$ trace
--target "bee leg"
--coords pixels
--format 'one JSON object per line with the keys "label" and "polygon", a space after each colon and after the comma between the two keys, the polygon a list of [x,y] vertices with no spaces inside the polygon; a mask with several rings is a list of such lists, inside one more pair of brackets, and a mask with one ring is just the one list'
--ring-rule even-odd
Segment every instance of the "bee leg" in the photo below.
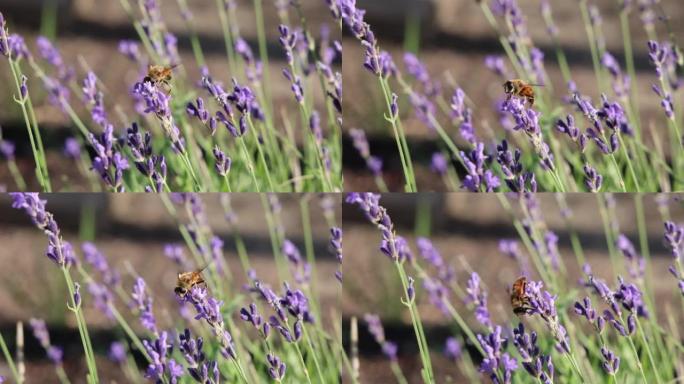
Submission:
{"label": "bee leg", "polygon": [[527,99],[528,102],[530,107],[532,107],[534,104],[535,99],[534,96],[528,96]]}

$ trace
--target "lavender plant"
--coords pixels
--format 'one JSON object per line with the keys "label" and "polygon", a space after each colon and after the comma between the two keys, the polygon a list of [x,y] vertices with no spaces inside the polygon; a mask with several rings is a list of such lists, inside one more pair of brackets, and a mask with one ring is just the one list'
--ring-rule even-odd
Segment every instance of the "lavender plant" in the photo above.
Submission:
{"label": "lavender plant", "polygon": [[[370,193],[351,193],[345,198],[351,209],[358,208],[379,232],[376,254],[393,257],[390,261],[400,266],[395,273],[381,269],[386,257],[363,265],[372,265],[373,271],[361,271],[354,260],[345,260],[347,268],[358,270],[361,276],[374,275],[373,279],[384,280],[386,274],[396,274],[395,291],[367,293],[397,322],[410,321],[405,331],[415,335],[401,341],[385,339],[379,315],[366,315],[369,331],[380,345],[397,382],[445,382],[540,383],[664,383],[676,381],[683,374],[681,360],[684,353],[681,335],[682,303],[682,248],[684,236],[679,216],[671,217],[671,208],[681,215],[680,198],[666,195],[657,197],[664,227],[661,231],[665,245],[672,255],[670,266],[651,257],[653,225],[647,227],[642,198],[651,199],[652,195],[627,195],[616,201],[599,197],[595,202],[607,216],[605,239],[609,257],[586,259],[580,239],[572,223],[573,212],[564,195],[557,195],[558,217],[565,217],[569,248],[560,248],[558,236],[550,230],[544,215],[552,216],[547,199],[543,213],[536,194],[489,195],[487,201],[497,198],[520,239],[504,238],[498,246],[505,260],[494,254],[479,256],[487,259],[482,265],[495,266],[497,273],[481,271],[495,277],[512,274],[503,263],[511,263],[513,276],[525,276],[526,284],[506,290],[492,290],[463,258],[442,257],[440,250],[441,237],[430,238],[429,209],[419,213],[415,236],[415,244],[420,257],[413,257],[408,238],[401,237],[381,201],[382,196]],[[639,241],[634,244],[621,229],[621,222],[614,214],[618,207],[633,213]],[[425,328],[424,318],[448,324],[449,336]],[[358,279],[345,278],[345,295],[358,283]],[[359,378],[358,368],[343,366],[349,378]],[[654,280],[667,276],[659,282],[666,285],[655,297]],[[361,372],[371,373],[378,363],[365,367],[362,359]],[[585,206],[595,197],[583,195],[580,206]],[[573,280],[572,270],[581,272],[580,280]],[[597,273],[591,267],[608,264]],[[443,349],[447,363],[437,358]],[[408,288],[403,284],[405,276],[409,276]],[[392,374],[385,374],[385,380],[392,380]],[[373,250],[361,256],[364,260]]]}
{"label": "lavender plant", "polygon": [[[356,0],[334,0],[329,6],[349,33],[360,45],[364,55],[363,70],[354,83],[377,80],[383,112],[370,110],[376,103],[370,102],[355,106],[368,126],[347,130],[355,143],[359,143],[363,132],[380,132],[366,116],[382,113],[396,145],[403,179],[390,185],[393,190],[417,191],[416,172],[421,166],[420,158],[430,158],[411,145],[403,124],[410,119],[412,132],[418,132],[439,149],[422,171],[431,172],[442,180],[423,186],[449,191],[587,191],[591,192],[608,191],[676,191],[682,189],[681,173],[684,150],[682,131],[681,90],[684,56],[672,28],[673,22],[658,1],[617,1],[605,10],[619,17],[625,57],[622,63],[606,47],[599,8],[590,0],[578,1],[573,15],[564,14],[583,23],[596,79],[594,87],[578,86],[578,76],[569,65],[558,38],[564,32],[555,25],[551,1],[541,1],[538,13],[524,13],[517,0],[476,1],[459,5],[481,8],[482,22],[490,26],[501,45],[501,54],[488,55],[483,62],[496,76],[498,84],[489,84],[477,79],[458,78],[449,73],[430,73],[430,66],[422,62],[415,48],[395,56],[386,51]],[[371,158],[369,146],[365,143],[359,151],[368,165],[378,190],[386,191],[385,178],[396,180],[395,174],[384,173],[377,165],[389,159]],[[476,84],[477,89],[500,89],[492,111],[486,106],[474,104],[462,88],[466,82]],[[650,81],[654,95],[639,95],[634,62],[636,49],[649,58],[651,70],[639,74],[639,80]],[[545,25],[550,43],[555,50],[555,57],[546,57],[528,32],[528,25]],[[532,88],[536,95],[532,104],[514,90],[507,95],[500,84],[512,79],[543,86]],[[633,48],[629,21],[641,17],[648,45]],[[646,120],[643,112],[650,96],[658,99],[660,107],[655,116]],[[419,41],[419,37],[407,21],[405,41]],[[552,65],[559,67],[562,79],[552,78],[546,68]],[[363,92],[373,101],[373,87],[365,87]],[[492,124],[488,115],[499,115],[499,121]]]}
{"label": "lavender plant", "polygon": [[[182,383],[259,382],[293,383],[336,382],[339,378],[339,339],[333,332],[341,318],[328,303],[336,299],[324,296],[313,282],[318,279],[333,281],[338,274],[334,268],[316,270],[313,246],[300,253],[294,242],[278,237],[286,235],[283,223],[300,225],[307,238],[326,243],[325,230],[315,237],[309,219],[302,217],[327,208],[310,195],[287,195],[288,207],[308,207],[285,221],[269,222],[266,233],[277,234],[271,241],[283,244],[283,254],[275,253],[272,265],[280,278],[263,278],[250,264],[250,258],[239,231],[233,231],[236,249],[224,249],[224,242],[212,230],[205,201],[214,197],[190,194],[162,195],[153,199],[162,199],[170,216],[178,225],[181,243],[169,244],[159,251],[167,256],[159,260],[173,270],[199,270],[204,265],[204,283],[194,285],[184,292],[169,288],[166,296],[157,294],[143,271],[136,271],[129,263],[101,252],[95,242],[83,241],[79,251],[65,239],[45,200],[36,193],[14,193],[12,206],[25,212],[37,227],[46,234],[48,241],[46,256],[60,269],[69,289],[66,308],[73,313],[79,328],[80,340],[88,369],[86,382],[99,383],[108,371],[102,368],[102,359],[110,358],[130,382]],[[71,348],[64,350],[50,342],[46,322],[38,319],[30,319],[31,329],[55,367],[55,378],[64,383],[83,380],[64,368],[62,362],[78,360],[83,356]],[[88,319],[86,308],[95,310],[121,338],[105,348],[93,342],[89,336],[92,320]],[[220,196],[226,219],[238,228],[238,219],[232,210],[229,193]],[[341,229],[333,225],[333,248],[330,257],[332,265],[341,252]],[[272,195],[263,205],[266,215],[272,213],[273,205],[280,206],[279,195]],[[296,268],[280,264],[280,256],[296,253]],[[23,357],[10,354],[4,341],[0,336],[0,344],[10,365]],[[17,383],[32,380],[13,368],[12,377]],[[229,263],[227,253],[244,254],[239,264]],[[332,224],[336,222],[336,210],[326,213]],[[260,204],[256,194],[253,202]]]}
{"label": "lavender plant", "polygon": [[[56,180],[63,179],[47,161],[41,133],[41,119],[37,119],[34,107],[48,102],[70,121],[74,137],[65,144],[65,164],[75,159],[86,185],[81,181],[60,182],[58,189],[100,189],[114,192],[133,191],[159,192],[182,191],[338,191],[342,190],[340,133],[341,119],[341,43],[336,39],[341,27],[334,23],[313,31],[300,1],[268,3],[268,11],[277,15],[278,24],[266,25],[262,0],[238,6],[233,0],[216,0],[215,24],[221,26],[225,43],[226,61],[210,70],[197,35],[193,9],[183,0],[177,0],[181,15],[191,39],[194,61],[180,58],[176,33],[165,24],[160,1],[120,0],[120,5],[138,34],[138,40],[122,40],[117,49],[138,72],[138,80],[128,84],[129,94],[122,98],[107,91],[107,87],[81,57],[81,69],[74,68],[75,58],[63,56],[56,42],[43,36],[37,37],[35,50],[29,50],[21,35],[10,34],[7,20],[0,14],[0,53],[8,62],[15,84],[8,89],[21,109],[35,164],[35,174],[22,174],[17,171],[8,142],[4,142],[2,153],[11,171],[14,185],[4,180],[10,190],[38,189],[49,192]],[[281,57],[269,63],[267,31],[280,33]],[[257,24],[257,41],[253,47],[240,33],[240,24],[253,22]],[[292,88],[291,100],[274,100],[275,82],[283,81]],[[255,20],[242,21],[237,12],[254,11]],[[169,75],[154,75],[164,67],[173,68]],[[278,79],[270,73],[281,70],[284,76]],[[119,121],[113,119],[115,111]]]}

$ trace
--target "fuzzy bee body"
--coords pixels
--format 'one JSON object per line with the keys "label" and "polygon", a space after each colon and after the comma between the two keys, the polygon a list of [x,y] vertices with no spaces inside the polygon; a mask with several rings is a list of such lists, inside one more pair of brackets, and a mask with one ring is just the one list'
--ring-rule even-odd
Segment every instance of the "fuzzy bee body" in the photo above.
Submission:
{"label": "fuzzy bee body", "polygon": [[202,272],[204,268],[194,271],[179,273],[177,280],[177,285],[174,289],[174,291],[179,297],[183,297],[194,287],[198,285],[205,285],[205,281]]}
{"label": "fuzzy bee body", "polygon": [[534,105],[535,98],[535,94],[533,86],[539,86],[536,84],[528,84],[524,81],[520,79],[513,79],[506,81],[503,85],[504,91],[508,96],[509,100],[512,96],[516,96],[524,99],[528,102],[530,107]]}
{"label": "fuzzy bee body", "polygon": [[147,75],[143,79],[143,83],[148,82],[154,85],[158,85],[162,84],[168,87],[170,82],[172,78],[172,72],[176,65],[172,66],[148,65],[148,71]]}
{"label": "fuzzy bee body", "polygon": [[526,315],[531,313],[532,309],[529,297],[526,292],[527,282],[527,278],[523,276],[516,279],[511,288],[510,296],[511,304],[513,311],[516,315]]}

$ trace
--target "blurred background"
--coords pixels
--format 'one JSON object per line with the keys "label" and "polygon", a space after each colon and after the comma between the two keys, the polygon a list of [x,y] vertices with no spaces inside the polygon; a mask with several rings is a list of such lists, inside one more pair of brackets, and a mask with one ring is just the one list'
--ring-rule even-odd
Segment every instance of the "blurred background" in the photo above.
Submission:
{"label": "blurred background", "polygon": [[[500,240],[518,240],[518,247],[522,254],[528,254],[516,231],[511,218],[495,194],[444,193],[382,194],[380,204],[386,208],[396,227],[397,234],[406,238],[414,255],[423,266],[427,266],[418,252],[415,241],[418,235],[429,237],[446,263],[456,270],[456,284],[464,291],[472,270],[478,273],[488,294],[488,308],[494,324],[511,324],[515,317],[510,307],[509,287],[521,274],[518,263],[499,249]],[[345,246],[344,281],[342,305],[345,343],[349,342],[350,318],[358,317],[360,370],[361,382],[396,382],[388,361],[370,333],[363,317],[366,313],[379,314],[385,328],[386,339],[398,343],[398,361],[409,382],[420,382],[421,363],[409,312],[401,302],[403,291],[396,269],[389,258],[379,251],[381,234],[361,213],[357,206],[343,204]],[[584,255],[595,276],[605,279],[613,287],[616,283],[615,270],[611,262],[598,202],[599,195],[585,194],[565,194],[566,208],[557,194],[536,194],[544,222],[558,237],[558,247],[567,275],[563,277],[571,294],[581,300],[586,294],[576,283],[582,275],[570,241],[571,227],[577,233]],[[650,255],[646,279],[655,297],[659,319],[667,312],[682,310],[676,280],[667,270],[673,258],[663,243],[664,230],[661,215],[666,205],[672,220],[678,223],[684,221],[684,207],[679,199],[673,195],[645,194],[641,197],[645,215],[645,224]],[[416,277],[417,304],[423,323],[437,381],[446,382],[449,377],[456,383],[466,380],[455,364],[442,354],[448,336],[462,337],[458,327],[430,303],[421,281],[407,262],[405,266],[408,275]],[[629,238],[639,253],[640,247],[635,208],[637,195],[617,194],[608,225]],[[480,329],[470,309],[456,296],[451,295],[451,303],[476,333]],[[517,218],[522,218],[515,200],[509,199]],[[473,349],[471,353],[477,363],[477,351]],[[538,280],[539,276],[534,271],[531,278]],[[569,314],[571,320],[577,317]]]}
{"label": "blurred background", "polygon": [[[115,135],[119,136],[132,121],[141,120],[134,111],[130,88],[144,76],[138,66],[118,51],[119,42],[123,40],[140,41],[132,22],[119,1],[89,0],[0,0],[0,7],[10,32],[22,35],[33,55],[37,57],[36,38],[40,35],[46,36],[56,44],[67,66],[74,68],[79,92],[87,70],[93,70],[103,86],[105,106],[115,128]],[[192,83],[199,82],[201,78],[200,69],[195,61],[190,40],[192,27],[196,32],[208,67],[213,78],[227,85],[232,77],[244,79],[244,73],[230,73],[222,30],[216,1],[199,0],[159,1],[162,18],[170,32],[176,36],[182,67],[176,70],[185,72]],[[78,171],[77,163],[62,154],[66,138],[79,133],[65,113],[48,102],[43,86],[25,63],[23,68],[28,77],[31,95],[47,154],[47,162],[54,180],[53,191],[89,191],[91,187]],[[287,64],[284,52],[278,41],[280,21],[275,1],[263,1],[264,22],[270,66],[263,71],[268,71],[271,81],[269,85],[274,105],[275,116],[299,117],[299,109],[293,98],[289,82],[283,77],[282,70]],[[2,137],[15,143],[18,168],[25,176],[29,190],[39,190],[34,177],[34,162],[20,106],[13,102],[14,87],[7,86],[0,94],[0,125]],[[301,1],[302,10],[312,35],[319,39],[322,27],[329,28],[330,40],[341,40],[340,30],[333,25],[329,9],[323,1]],[[235,0],[238,25],[229,26],[239,30],[242,37],[250,46],[255,56],[259,56],[255,10],[252,0]],[[0,154],[0,190],[16,190],[4,158]],[[14,85],[7,59],[0,61],[0,83]],[[89,115],[72,89],[71,101],[77,113],[86,123],[90,121]],[[192,15],[189,25],[181,14],[180,1],[186,2]],[[136,13],[139,9],[138,0],[125,0]],[[314,100],[323,101],[323,94],[316,94]],[[291,10],[291,23],[298,22]]]}
{"label": "blurred background", "polygon": [[[367,10],[366,18],[378,40],[381,48],[390,52],[398,68],[405,73],[403,58],[404,52],[414,52],[426,66],[433,79],[441,84],[441,91],[448,102],[456,86],[461,87],[468,97],[468,106],[472,108],[476,136],[488,139],[501,128],[495,106],[503,97],[502,80],[484,65],[487,55],[503,56],[509,71],[513,70],[495,32],[488,23],[477,1],[429,0],[357,0],[357,6]],[[343,42],[344,55],[343,72],[345,95],[343,106],[346,129],[360,128],[366,131],[372,154],[382,159],[385,180],[390,191],[403,191],[403,177],[400,160],[390,125],[383,119],[384,99],[376,78],[363,67],[364,51],[359,42],[345,30]],[[550,1],[554,21],[559,31],[558,42],[565,54],[574,80],[582,94],[591,96],[595,103],[599,99],[589,46],[578,1]],[[651,89],[651,83],[658,82],[654,70],[648,59],[647,39],[636,4],[629,16],[637,80],[631,84],[639,89],[639,103],[643,127],[648,128],[656,119],[659,129],[665,130],[665,122],[659,100]],[[432,154],[439,150],[436,134],[417,119],[412,106],[404,100],[399,107],[420,190],[447,190],[441,177],[436,177],[429,169]],[[551,81],[554,97],[558,101],[568,93],[556,60],[555,47],[542,19],[539,0],[518,0],[533,44],[544,53],[544,65]],[[594,0],[587,2],[597,6],[601,16],[606,48],[616,59],[625,73],[625,57],[619,17],[619,2],[614,0]],[[346,190],[355,191],[377,190],[373,177],[356,151],[349,136],[345,135],[343,143]],[[684,19],[684,9],[680,0],[659,0],[655,9],[657,17],[667,16],[674,35],[680,42],[684,40],[684,25],[678,21]],[[466,148],[456,128],[439,112],[438,120],[460,148]],[[666,24],[656,19],[655,24],[659,39],[667,38]],[[401,89],[393,84],[393,89],[398,95]],[[644,139],[649,142],[651,135],[645,134]]]}
{"label": "blurred background", "polygon": [[[168,213],[159,196],[139,194],[50,194],[41,196],[47,200],[47,210],[53,213],[65,239],[71,242],[80,261],[84,261],[81,246],[84,240],[92,240],[112,267],[121,272],[123,289],[130,294],[135,274],[143,277],[154,300],[154,310],[160,329],[168,329],[179,320],[178,305],[173,293],[180,267],[164,254],[165,244],[181,245],[188,260],[193,260],[178,229],[178,222]],[[27,383],[56,383],[53,366],[32,334],[28,321],[33,317],[45,319],[52,344],[64,348],[64,368],[74,384],[85,382],[86,366],[75,320],[66,307],[68,292],[59,267],[45,256],[47,237],[33,226],[25,213],[11,208],[11,199],[6,195],[0,195],[0,261],[4,267],[0,270],[0,331],[14,355],[16,322],[24,322],[26,371]],[[231,219],[236,221],[234,227],[230,226],[219,194],[205,194],[201,197],[209,223],[217,237],[224,241],[223,254],[235,279],[226,284],[238,295],[244,294],[243,286],[247,281],[236,251],[238,235],[245,247],[251,265],[258,277],[280,292],[280,286],[263,205],[269,203],[257,194],[231,194]],[[336,195],[309,195],[286,194],[278,196],[281,204],[282,230],[305,256],[305,236],[301,209],[302,201],[308,205],[314,254],[316,258],[314,287],[319,297],[324,327],[331,330],[330,316],[338,311],[340,284],[333,276],[339,265],[329,249],[329,230],[328,219],[341,220],[340,196]],[[81,290],[87,324],[94,346],[101,382],[128,382],[121,369],[106,357],[111,341],[127,339],[118,324],[95,309],[87,287],[83,283]],[[140,337],[146,334],[125,303],[115,296],[115,305]],[[4,357],[0,363],[0,375],[10,376]],[[143,371],[146,366],[142,357],[137,362]],[[188,222],[181,215],[181,222]]]}

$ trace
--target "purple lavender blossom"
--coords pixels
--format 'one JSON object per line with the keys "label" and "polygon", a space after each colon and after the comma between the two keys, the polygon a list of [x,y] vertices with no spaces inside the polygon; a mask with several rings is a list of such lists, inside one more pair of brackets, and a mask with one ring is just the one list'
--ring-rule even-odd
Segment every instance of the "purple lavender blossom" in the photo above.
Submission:
{"label": "purple lavender blossom", "polygon": [[304,105],[304,91],[301,79],[299,75],[292,74],[289,69],[283,69],[282,73],[285,78],[291,83],[291,90],[295,99],[300,105]]}
{"label": "purple lavender blossom", "polygon": [[107,116],[104,105],[102,92],[97,89],[97,82],[98,80],[96,76],[93,72],[89,71],[84,79],[82,88],[84,95],[84,101],[86,105],[90,110],[91,116],[96,123],[102,127],[106,127],[108,123]]}
{"label": "purple lavender blossom", "polygon": [[432,154],[430,169],[434,172],[442,176],[446,174],[448,165],[446,157],[441,153],[437,152]]}
{"label": "purple lavender blossom", "polygon": [[406,291],[406,295],[409,302],[412,302],[415,298],[415,289],[414,282],[415,282],[414,278],[409,276],[408,279],[408,285]]}
{"label": "purple lavender blossom", "polygon": [[492,192],[501,185],[497,176],[490,170],[484,170],[485,161],[487,160],[487,156],[484,153],[484,143],[477,143],[472,151],[467,154],[461,150],[460,154],[468,175],[464,178],[462,187],[472,192],[479,192],[481,191]]}
{"label": "purple lavender blossom", "polygon": [[609,52],[605,52],[601,60],[601,62],[608,70],[611,75],[613,79],[613,89],[617,97],[622,100],[628,96],[630,89],[630,77],[623,74],[617,61]]}
{"label": "purple lavender blossom", "polygon": [[676,90],[681,84],[677,76],[677,71],[676,69],[681,58],[678,53],[674,45],[670,42],[658,42],[651,40],[648,42],[649,58],[655,69],[658,79],[662,82],[670,85],[670,88]]}
{"label": "purple lavender blossom", "polygon": [[7,56],[11,55],[14,60],[20,60],[23,58],[27,58],[27,59],[32,57],[27,47],[24,38],[20,35],[16,34],[12,34],[5,38],[7,42],[7,47],[5,55]]}
{"label": "purple lavender blossom", "polygon": [[452,337],[448,337],[446,340],[444,350],[444,355],[450,360],[454,362],[459,361],[462,355],[462,349],[460,344],[456,338]]}
{"label": "purple lavender blossom", "polygon": [[209,296],[207,289],[199,286],[194,286],[182,299],[186,302],[190,303],[194,306],[196,313],[195,320],[205,320],[207,324],[211,327],[213,333],[217,338],[221,344],[220,353],[226,358],[236,359],[237,355],[231,334],[225,329],[221,309],[223,302],[218,300],[213,297]]}
{"label": "purple lavender blossom", "polygon": [[549,355],[543,355],[537,343],[537,333],[532,330],[529,334],[525,332],[525,328],[522,322],[517,327],[513,329],[513,343],[518,350],[522,358],[522,366],[529,374],[544,383],[552,382],[554,375],[554,367]]}
{"label": "purple lavender blossom", "polygon": [[323,132],[321,128],[320,116],[317,110],[313,110],[310,117],[309,122],[309,128],[315,139],[318,146],[321,146],[323,141]]}
{"label": "purple lavender blossom", "polygon": [[252,324],[255,329],[260,332],[261,336],[265,339],[269,336],[270,324],[264,321],[261,315],[259,314],[258,309],[255,303],[250,303],[249,308],[241,308],[240,313],[240,318],[244,321]]}
{"label": "purple lavender blossom", "polygon": [[474,304],[475,308],[475,316],[478,322],[490,330],[492,329],[492,321],[487,306],[487,292],[480,287],[481,280],[479,276],[476,272],[472,272],[471,276],[467,283],[466,293],[467,291],[466,302]]}
{"label": "purple lavender blossom", "polygon": [[126,191],[123,184],[123,171],[129,168],[128,162],[124,155],[116,150],[114,144],[113,125],[107,124],[104,128],[103,132],[99,137],[89,132],[88,140],[95,152],[95,156],[93,160],[93,168],[100,176],[107,186],[118,192]]}
{"label": "purple lavender blossom", "polygon": [[619,369],[620,363],[620,358],[607,348],[602,346],[601,353],[604,360],[601,364],[602,367],[606,373],[612,376],[616,375]]}
{"label": "purple lavender blossom", "polygon": [[284,239],[282,247],[282,253],[289,260],[294,277],[298,284],[307,284],[310,279],[311,268],[309,263],[304,261],[297,246],[288,239]]}
{"label": "purple lavender blossom", "polygon": [[[496,326],[492,332],[485,336],[477,333],[477,338],[484,351],[484,357],[480,366],[480,371],[489,375],[493,383],[502,384],[507,384],[511,383],[513,371],[518,369],[517,360],[504,351],[508,340],[502,337],[502,327]],[[500,372],[503,377],[498,377]]]}
{"label": "purple lavender blossom", "polygon": [[540,157],[542,161],[542,165],[543,169],[554,170],[553,155],[548,145],[543,139],[539,122],[539,116],[542,114],[531,109],[525,108],[522,101],[514,97],[505,102],[502,107],[505,111],[509,112],[514,119],[516,124],[513,129],[516,131],[522,130],[529,138],[536,152]]}
{"label": "purple lavender blossom", "polygon": [[449,316],[449,308],[447,304],[449,303],[449,291],[442,281],[438,279],[425,276],[423,279],[423,288],[427,294],[430,302],[433,306],[442,312],[445,316]]}
{"label": "purple lavender blossom", "polygon": [[575,313],[585,318],[588,322],[594,326],[598,333],[600,333],[603,331],[605,324],[605,319],[599,315],[598,316],[596,311],[592,305],[591,299],[589,297],[585,297],[581,302],[577,301],[574,305],[574,309]]}
{"label": "purple lavender blossom", "polygon": [[162,381],[169,379],[174,383],[178,377],[182,376],[183,372],[182,368],[171,356],[173,344],[169,344],[167,331],[163,331],[154,341],[147,340],[143,340],[143,345],[147,353],[151,360],[147,368],[145,375],[146,378]]}
{"label": "purple lavender blossom", "polygon": [[383,327],[381,322],[379,316],[374,314],[364,314],[364,320],[367,324],[369,331],[374,338],[376,342],[380,345],[384,354],[388,358],[392,361],[396,361],[397,357],[397,345],[393,342],[386,340]]}
{"label": "purple lavender blossom", "polygon": [[672,265],[668,267],[668,271],[677,279],[678,283],[678,287],[682,295],[684,296],[684,274],[681,273]]}
{"label": "purple lavender blossom", "polygon": [[162,187],[166,182],[166,164],[164,156],[160,155],[159,156],[153,155],[153,150],[151,142],[152,138],[150,133],[139,130],[138,124],[134,122],[131,127],[127,129],[127,143],[130,148],[134,163],[139,172],[145,176],[152,179],[154,190],[158,192],[162,191]]}
{"label": "purple lavender blossom", "polygon": [[499,251],[517,262],[520,268],[522,276],[530,276],[529,270],[530,271],[528,259],[520,250],[518,241],[511,239],[503,239],[499,241]]}
{"label": "purple lavender blossom", "polygon": [[570,353],[570,346],[568,340],[568,336],[564,326],[560,324],[557,313],[555,301],[557,296],[553,295],[546,290],[542,290],[543,286],[543,282],[530,281],[526,287],[530,300],[531,314],[537,314],[545,321],[557,343],[557,347],[561,352]]}
{"label": "purple lavender blossom", "polygon": [[577,144],[581,152],[584,152],[586,146],[587,138],[586,134],[582,133],[575,125],[575,122],[573,116],[569,114],[565,120],[558,120],[556,124],[556,129],[560,132],[566,134],[571,140]]}
{"label": "purple lavender blossom", "polygon": [[209,117],[209,113],[205,107],[203,99],[200,97],[198,97],[195,103],[188,102],[186,106],[186,111],[189,116],[198,118],[203,124],[207,124]]}
{"label": "purple lavender blossom", "polygon": [[63,149],[63,152],[66,157],[76,160],[80,158],[81,154],[81,146],[78,140],[74,137],[68,137],[65,141]]}
{"label": "purple lavender blossom", "polygon": [[57,365],[61,365],[62,363],[63,352],[62,348],[52,345],[50,341],[49,334],[47,327],[44,320],[35,318],[31,318],[29,321],[34,337],[38,340],[40,344],[46,352],[49,359],[53,364]]}
{"label": "purple lavender blossom", "polygon": [[213,150],[213,154],[215,159],[215,168],[218,174],[224,177],[227,175],[230,170],[232,161],[230,157],[229,157],[216,145]]}
{"label": "purple lavender blossom", "polygon": [[514,192],[523,192],[527,191],[532,192],[536,192],[537,188],[536,178],[532,172],[523,172],[523,166],[521,160],[522,152],[516,148],[513,154],[509,148],[507,140],[502,140],[501,144],[497,145],[497,161],[500,165],[504,176],[504,180],[509,188]]}
{"label": "purple lavender blossom", "polygon": [[269,366],[268,372],[272,379],[279,383],[284,378],[286,370],[286,366],[284,362],[282,362],[275,354],[269,353],[267,355],[267,359]]}
{"label": "purple lavender blossom", "polygon": [[602,108],[597,112],[597,116],[602,119],[605,125],[613,131],[613,135],[611,135],[611,148],[614,153],[617,149],[617,145],[613,143],[614,138],[612,137],[618,134],[625,134],[633,137],[633,130],[629,123],[625,110],[618,102],[610,102],[605,95],[601,95],[602,103]]}
{"label": "purple lavender blossom", "polygon": [[583,166],[585,177],[585,185],[589,192],[596,193],[600,191],[602,185],[603,177],[602,175],[587,163]]}
{"label": "purple lavender blossom", "polygon": [[434,97],[440,93],[440,86],[438,82],[432,80],[425,65],[413,53],[407,52],[402,57],[408,73],[418,81],[423,86],[423,91],[427,97]]}
{"label": "purple lavender blossom", "polygon": [[163,129],[166,135],[171,141],[174,150],[178,153],[184,153],[185,149],[184,138],[181,137],[180,131],[173,120],[171,115],[170,100],[171,97],[161,90],[151,82],[139,82],[134,85],[133,93],[141,97],[145,104],[144,114],[153,113],[160,121]]}
{"label": "purple lavender blossom", "polygon": [[118,45],[118,51],[132,61],[136,62],[140,62],[142,57],[140,52],[139,45],[136,41],[132,40],[121,40]]}
{"label": "purple lavender blossom", "polygon": [[509,79],[510,75],[505,65],[504,57],[496,55],[489,55],[485,57],[485,66],[492,71],[502,78]]}
{"label": "purple lavender blossom", "polygon": [[0,11],[0,55],[9,56],[11,52],[8,45],[8,40],[6,22],[2,13]]}
{"label": "purple lavender blossom", "polygon": [[135,308],[139,311],[139,319],[142,326],[146,329],[156,334],[158,333],[156,322],[152,307],[153,301],[152,296],[147,293],[145,280],[140,277],[138,277],[135,282],[131,296],[131,306]]}
{"label": "purple lavender blossom", "polygon": [[73,299],[74,307],[76,308],[80,307],[82,299],[81,297],[80,290],[80,284],[77,282],[74,283],[74,288]]}
{"label": "purple lavender blossom", "polygon": [[183,246],[179,244],[165,244],[163,251],[164,255],[178,265],[186,269],[188,268],[189,262],[185,254]]}
{"label": "purple lavender blossom", "polygon": [[349,134],[352,138],[354,147],[365,161],[367,166],[375,176],[381,176],[382,172],[382,160],[379,158],[371,155],[368,142],[366,138],[365,133],[362,129],[352,128],[349,130]]}
{"label": "purple lavender blossom", "polygon": [[[371,222],[378,227],[382,234],[382,239],[380,248],[382,252],[395,262],[399,262],[403,261],[402,256],[399,251],[401,242],[395,232],[393,223],[385,208],[379,205],[380,195],[371,193],[348,193],[345,200],[348,204],[355,204],[360,208]],[[404,252],[404,256],[408,255]]]}
{"label": "purple lavender blossom", "polygon": [[633,279],[643,279],[645,272],[645,259],[638,254],[632,243],[624,234],[620,234],[615,242],[618,249],[626,259],[628,266],[628,272]]}
{"label": "purple lavender blossom", "polygon": [[199,383],[218,383],[217,361],[207,360],[203,347],[204,343],[202,337],[193,338],[188,328],[178,335],[179,339],[179,350],[188,364],[187,371],[194,380]]}
{"label": "purple lavender blossom", "polygon": [[22,74],[20,78],[20,94],[21,98],[25,100],[27,98],[28,94],[28,89],[27,82],[28,78],[24,75]]}
{"label": "purple lavender blossom", "polygon": [[2,139],[1,141],[0,139],[0,153],[5,159],[10,160],[14,160],[15,147],[14,143],[8,140],[6,140]]}
{"label": "purple lavender blossom", "polygon": [[663,108],[666,115],[670,120],[674,120],[674,109],[672,97],[672,94],[663,90],[657,85],[653,84],[652,89],[661,99],[661,107]]}
{"label": "purple lavender blossom", "polygon": [[112,342],[109,347],[108,356],[111,361],[118,365],[124,364],[126,360],[126,349],[125,345],[121,342]]}
{"label": "purple lavender blossom", "polygon": [[341,284],[343,276],[342,271],[343,252],[342,254],[342,229],[337,227],[332,227],[330,230],[330,246],[337,260],[339,265],[339,269],[335,273],[336,277]]}
{"label": "purple lavender blossom", "polygon": [[73,248],[70,243],[63,240],[58,226],[52,214],[45,209],[46,201],[41,199],[38,193],[9,193],[13,200],[12,208],[24,210],[26,214],[30,217],[34,225],[44,232],[48,237],[49,242],[46,253],[47,257],[61,267],[75,264],[76,260]]}
{"label": "purple lavender blossom", "polygon": [[314,318],[309,309],[308,299],[302,291],[298,289],[291,289],[287,282],[283,283],[285,291],[284,295],[280,299],[281,306],[288,311],[290,315],[301,321],[309,323],[314,323]]}
{"label": "purple lavender blossom", "polygon": [[66,83],[73,78],[75,72],[72,67],[67,67],[58,49],[54,46],[50,40],[43,36],[39,36],[36,40],[38,51],[41,57],[57,70],[58,74],[58,78],[61,83]]}
{"label": "purple lavender blossom", "polygon": [[86,242],[82,244],[81,248],[83,252],[84,261],[89,264],[99,273],[102,278],[102,280],[107,286],[114,287],[120,284],[121,278],[118,271],[110,267],[105,257],[92,242]]}
{"label": "purple lavender blossom", "polygon": [[103,284],[99,284],[93,281],[88,283],[88,291],[93,299],[93,304],[96,309],[110,319],[114,318],[113,312],[111,311],[110,306],[112,305],[113,297],[107,286]]}
{"label": "purple lavender blossom", "polygon": [[679,260],[684,252],[684,228],[671,221],[666,221],[664,224],[665,231],[664,238],[666,244],[670,250],[675,260]]}

